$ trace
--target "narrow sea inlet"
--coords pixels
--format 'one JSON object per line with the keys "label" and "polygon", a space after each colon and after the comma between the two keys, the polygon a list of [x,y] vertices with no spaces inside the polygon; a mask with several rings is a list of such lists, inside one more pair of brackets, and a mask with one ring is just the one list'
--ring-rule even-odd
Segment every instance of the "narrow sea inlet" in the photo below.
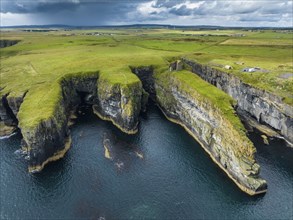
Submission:
{"label": "narrow sea inlet", "polygon": [[1,219],[35,219],[39,218],[48,219],[292,219],[293,196],[293,149],[285,146],[285,142],[278,140],[269,140],[269,145],[264,144],[260,134],[254,133],[249,136],[257,149],[256,159],[261,166],[261,176],[267,180],[269,189],[266,194],[251,197],[241,191],[209,157],[197,142],[180,126],[168,121],[154,104],[149,104],[147,113],[140,116],[139,132],[134,135],[128,135],[121,132],[109,122],[98,119],[89,108],[82,108],[76,123],[71,129],[72,139],[72,147],[64,158],[45,167],[41,173],[31,175],[27,171],[27,165],[23,156],[17,153],[21,139],[20,135],[13,136],[8,139],[0,140],[1,158]]}

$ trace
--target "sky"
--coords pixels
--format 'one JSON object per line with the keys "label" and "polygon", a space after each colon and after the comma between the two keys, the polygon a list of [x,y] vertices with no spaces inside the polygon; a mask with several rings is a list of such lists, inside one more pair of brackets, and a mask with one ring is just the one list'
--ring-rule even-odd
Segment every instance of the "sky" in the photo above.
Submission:
{"label": "sky", "polygon": [[292,0],[209,0],[205,1],[197,0],[1,0],[0,22],[2,26],[25,25],[37,25],[58,24],[82,26],[115,25],[140,24],[159,24],[182,25],[208,25],[231,26],[248,26],[293,27],[293,22],[292,13],[293,9]]}

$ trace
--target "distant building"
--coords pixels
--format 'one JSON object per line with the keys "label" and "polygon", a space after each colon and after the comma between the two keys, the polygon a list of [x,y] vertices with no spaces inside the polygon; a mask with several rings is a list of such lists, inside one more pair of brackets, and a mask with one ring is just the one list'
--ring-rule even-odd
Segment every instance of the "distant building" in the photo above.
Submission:
{"label": "distant building", "polygon": [[241,71],[244,72],[255,72],[257,70],[254,68],[245,68]]}
{"label": "distant building", "polygon": [[259,67],[249,67],[245,68],[241,71],[244,72],[257,72],[268,73],[269,71],[270,70],[263,69]]}

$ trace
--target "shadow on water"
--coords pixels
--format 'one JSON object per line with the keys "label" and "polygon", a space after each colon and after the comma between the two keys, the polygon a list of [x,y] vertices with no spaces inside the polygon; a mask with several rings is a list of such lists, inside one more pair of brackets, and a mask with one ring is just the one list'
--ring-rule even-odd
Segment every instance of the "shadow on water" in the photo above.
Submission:
{"label": "shadow on water", "polygon": [[264,161],[262,162],[267,162],[269,161],[275,165],[278,169],[288,173],[289,175],[293,175],[293,148],[289,147],[284,140],[279,139],[275,138],[270,138],[269,141],[269,145],[264,144],[263,140],[261,137],[261,133],[260,133],[256,131],[253,133],[249,133],[249,137],[257,148],[257,152],[256,156],[257,160]]}
{"label": "shadow on water", "polygon": [[121,132],[109,122],[100,120],[94,115],[89,107],[81,107],[76,123],[71,130],[73,143],[71,148],[63,159],[50,164],[40,173],[32,175],[27,173],[25,160],[16,156],[13,152],[18,149],[20,144],[20,135],[13,136],[9,139],[0,141],[1,153],[1,218],[17,219],[22,218],[33,218],[118,219],[194,219],[198,218],[217,219],[250,219],[291,219],[293,214],[292,184],[293,180],[293,149],[284,146],[284,142],[277,140],[271,140],[269,145],[264,145],[259,133],[253,133],[249,136],[257,148],[257,160],[261,166],[261,174],[268,182],[269,188],[266,194],[253,197],[247,195],[238,189],[232,181],[227,178],[226,174],[217,167],[196,141],[179,126],[168,121],[153,103],[148,107],[148,112],[142,114],[138,133],[134,135],[128,135]]}

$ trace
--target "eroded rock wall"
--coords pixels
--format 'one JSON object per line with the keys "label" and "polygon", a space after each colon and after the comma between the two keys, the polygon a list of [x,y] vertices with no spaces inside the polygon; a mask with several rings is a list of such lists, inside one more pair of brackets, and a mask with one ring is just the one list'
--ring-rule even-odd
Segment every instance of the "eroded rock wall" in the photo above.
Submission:
{"label": "eroded rock wall", "polygon": [[34,126],[28,127],[20,122],[19,126],[23,137],[23,149],[27,152],[28,158],[28,164],[30,172],[36,172],[41,171],[46,164],[50,162],[58,159],[64,156],[64,155],[69,148],[69,146],[66,146],[66,142],[70,141],[69,131],[67,127],[67,119],[66,104],[63,99],[59,99],[54,112],[50,118],[41,121]]}
{"label": "eroded rock wall", "polygon": [[20,41],[18,40],[0,40],[0,48],[3,48],[15,45],[16,44]]}
{"label": "eroded rock wall", "polygon": [[14,133],[17,128],[18,121],[17,117],[16,117],[20,107],[26,94],[26,92],[21,93],[21,92],[16,95],[17,94],[6,94],[2,95],[0,105],[0,136],[9,136],[13,133]]}
{"label": "eroded rock wall", "polygon": [[[76,76],[67,76],[60,79],[57,93],[61,93],[57,96],[58,99],[54,105],[53,112],[50,117],[28,127],[25,121],[20,120],[19,126],[21,130],[23,138],[23,148],[27,151],[28,159],[29,171],[34,172],[41,171],[46,164],[52,161],[62,158],[70,147],[71,138],[69,129],[68,128],[68,120],[70,115],[70,111],[79,104],[82,102],[80,93],[83,92],[94,97],[96,96],[96,89],[98,74],[94,74],[91,76],[84,77]],[[29,90],[28,97],[35,95],[33,91],[31,94]],[[23,105],[30,105],[28,102]]]}
{"label": "eroded rock wall", "polygon": [[8,103],[8,99],[7,98],[8,94],[6,94],[1,97],[0,108],[0,118],[3,123],[7,126],[15,126],[17,123],[15,115],[14,115],[12,110]]}
{"label": "eroded rock wall", "polygon": [[211,157],[228,175],[241,189],[247,193],[252,195],[265,192],[267,187],[266,183],[263,179],[259,178],[259,166],[254,159],[255,148],[248,138],[242,133],[235,129],[231,123],[224,117],[222,112],[210,101],[194,91],[186,91],[182,82],[172,75],[156,74],[155,79],[155,86],[157,97],[157,103],[168,118],[173,121],[183,126],[194,138],[198,140]]}
{"label": "eroded rock wall", "polygon": [[[1,100],[0,111],[1,122],[6,126],[5,131],[8,131],[7,126],[19,127],[23,137],[23,149],[27,152],[29,169],[30,172],[36,172],[42,170],[45,165],[50,162],[59,159],[64,156],[67,151],[70,147],[71,140],[68,125],[71,110],[82,102],[93,105],[94,110],[98,112],[101,117],[105,119],[110,120],[123,131],[127,133],[133,133],[137,131],[138,117],[145,100],[146,95],[143,90],[141,82],[139,81],[129,84],[112,83],[103,79],[99,79],[99,73],[90,73],[85,75],[77,74],[69,74],[59,79],[56,83],[58,84],[53,91],[56,100],[51,100],[53,105],[49,117],[42,118],[42,115],[38,115],[39,119],[35,120],[33,115],[31,115],[32,101],[40,97],[36,96],[36,91],[32,90],[19,96],[3,95]],[[4,128],[1,124],[1,128],[4,132]]]}
{"label": "eroded rock wall", "polygon": [[235,76],[205,65],[202,65],[193,61],[187,59],[183,59],[183,62],[191,67],[193,72],[199,75],[203,79],[208,82],[216,86],[220,89],[227,93],[236,100],[237,100],[239,108],[247,112],[256,119],[260,123],[268,125],[279,132],[288,142],[293,143],[293,107],[283,102],[281,98],[268,92],[256,88],[243,82]]}
{"label": "eroded rock wall", "polygon": [[105,120],[109,120],[123,131],[129,134],[137,133],[138,118],[142,108],[142,104],[143,91],[141,82],[139,80],[130,84],[112,83],[107,79],[103,78],[99,80],[97,88],[98,88],[96,103],[93,106],[94,112],[101,118]]}
{"label": "eroded rock wall", "polygon": [[149,94],[150,98],[152,98],[154,101],[156,98],[156,94],[154,82],[154,76],[153,78],[154,71],[154,67],[152,66],[141,66],[139,67],[131,67],[131,71],[136,75],[137,75],[140,80],[141,80],[143,87],[144,90]]}

